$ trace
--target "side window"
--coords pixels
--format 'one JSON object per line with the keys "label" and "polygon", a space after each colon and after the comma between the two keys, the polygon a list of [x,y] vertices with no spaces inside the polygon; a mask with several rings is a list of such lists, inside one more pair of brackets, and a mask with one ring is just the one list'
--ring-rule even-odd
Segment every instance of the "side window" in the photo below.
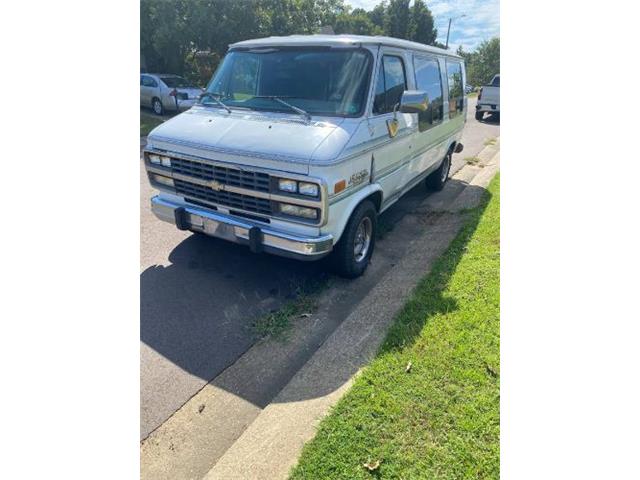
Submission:
{"label": "side window", "polygon": [[442,84],[439,65],[437,60],[421,57],[414,57],[414,68],[415,72],[417,89],[427,93],[428,101],[428,107],[426,111],[419,113],[418,117],[419,123],[419,131],[424,131],[442,122],[443,118],[443,97]]}
{"label": "side window", "polygon": [[373,109],[373,114],[382,114],[392,112],[394,108],[400,101],[402,94],[406,89],[406,78],[404,64],[400,57],[388,55],[384,55],[381,64],[376,85]]}
{"label": "side window", "polygon": [[463,111],[464,102],[464,98],[462,80],[462,65],[458,62],[447,60],[446,64],[449,93],[449,117],[453,118],[458,115]]}
{"label": "side window", "polygon": [[142,82],[141,82],[143,86],[152,87],[157,87],[157,82],[151,77],[147,76],[143,76],[142,78]]}

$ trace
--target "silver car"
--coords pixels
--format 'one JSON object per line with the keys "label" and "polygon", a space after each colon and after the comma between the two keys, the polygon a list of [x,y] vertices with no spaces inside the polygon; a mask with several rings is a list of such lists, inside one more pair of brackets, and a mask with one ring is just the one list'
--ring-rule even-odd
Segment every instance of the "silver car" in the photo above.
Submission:
{"label": "silver car", "polygon": [[140,106],[151,107],[155,114],[161,115],[168,110],[175,111],[186,110],[195,104],[203,89],[192,85],[181,76],[169,74],[153,74],[145,73],[140,75]]}

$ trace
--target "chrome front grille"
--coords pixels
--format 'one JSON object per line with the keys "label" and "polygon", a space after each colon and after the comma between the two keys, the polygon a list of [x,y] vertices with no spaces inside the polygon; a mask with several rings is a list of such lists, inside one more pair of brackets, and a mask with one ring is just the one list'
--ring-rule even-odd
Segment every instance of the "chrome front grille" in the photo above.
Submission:
{"label": "chrome front grille", "polygon": [[270,200],[227,191],[217,191],[205,186],[181,180],[175,179],[174,182],[177,194],[184,196],[187,199],[192,198],[215,204],[223,205],[227,207],[265,215],[272,215],[272,209]]}
{"label": "chrome front grille", "polygon": [[[284,172],[282,177],[275,170],[273,174],[264,170],[255,171],[245,167],[212,160],[203,159],[190,155],[150,149],[145,151],[145,164],[151,185],[159,190],[183,197],[186,202],[219,210],[225,213],[268,223],[274,218],[289,222],[310,225],[325,225],[328,206],[326,186],[318,179]],[[291,194],[278,189],[279,177],[299,182],[309,182],[319,184],[321,194],[314,199],[299,193]],[[284,204],[317,210],[314,218],[310,218],[309,213],[294,216],[291,208],[283,209]]]}
{"label": "chrome front grille", "polygon": [[209,181],[214,180],[222,184],[264,192],[269,192],[270,188],[270,176],[266,173],[247,171],[204,163],[180,158],[171,158],[171,164],[174,172]]}

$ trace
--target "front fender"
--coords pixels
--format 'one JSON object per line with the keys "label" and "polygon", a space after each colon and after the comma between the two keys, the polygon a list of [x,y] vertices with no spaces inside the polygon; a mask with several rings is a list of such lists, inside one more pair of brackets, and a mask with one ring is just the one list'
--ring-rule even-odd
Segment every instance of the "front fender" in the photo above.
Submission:
{"label": "front fender", "polygon": [[376,195],[380,195],[382,201],[382,189],[380,185],[376,183],[370,183],[351,194],[334,202],[330,200],[329,207],[328,223],[321,229],[322,234],[331,234],[334,239],[334,245],[338,242],[342,234],[351,215],[357,206],[365,199]]}

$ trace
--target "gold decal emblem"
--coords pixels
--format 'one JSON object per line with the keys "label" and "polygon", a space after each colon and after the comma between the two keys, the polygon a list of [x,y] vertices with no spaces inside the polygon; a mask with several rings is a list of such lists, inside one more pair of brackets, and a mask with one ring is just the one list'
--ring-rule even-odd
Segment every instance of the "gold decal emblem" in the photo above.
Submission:
{"label": "gold decal emblem", "polygon": [[398,131],[399,125],[399,121],[395,118],[391,119],[386,120],[388,131],[388,132],[391,138],[395,137]]}
{"label": "gold decal emblem", "polygon": [[352,174],[350,178],[349,179],[349,185],[356,185],[362,183],[368,176],[368,170],[365,169],[356,173]]}
{"label": "gold decal emblem", "polygon": [[224,189],[224,184],[215,180],[211,180],[209,183],[209,187],[214,190],[217,191],[225,190]]}

